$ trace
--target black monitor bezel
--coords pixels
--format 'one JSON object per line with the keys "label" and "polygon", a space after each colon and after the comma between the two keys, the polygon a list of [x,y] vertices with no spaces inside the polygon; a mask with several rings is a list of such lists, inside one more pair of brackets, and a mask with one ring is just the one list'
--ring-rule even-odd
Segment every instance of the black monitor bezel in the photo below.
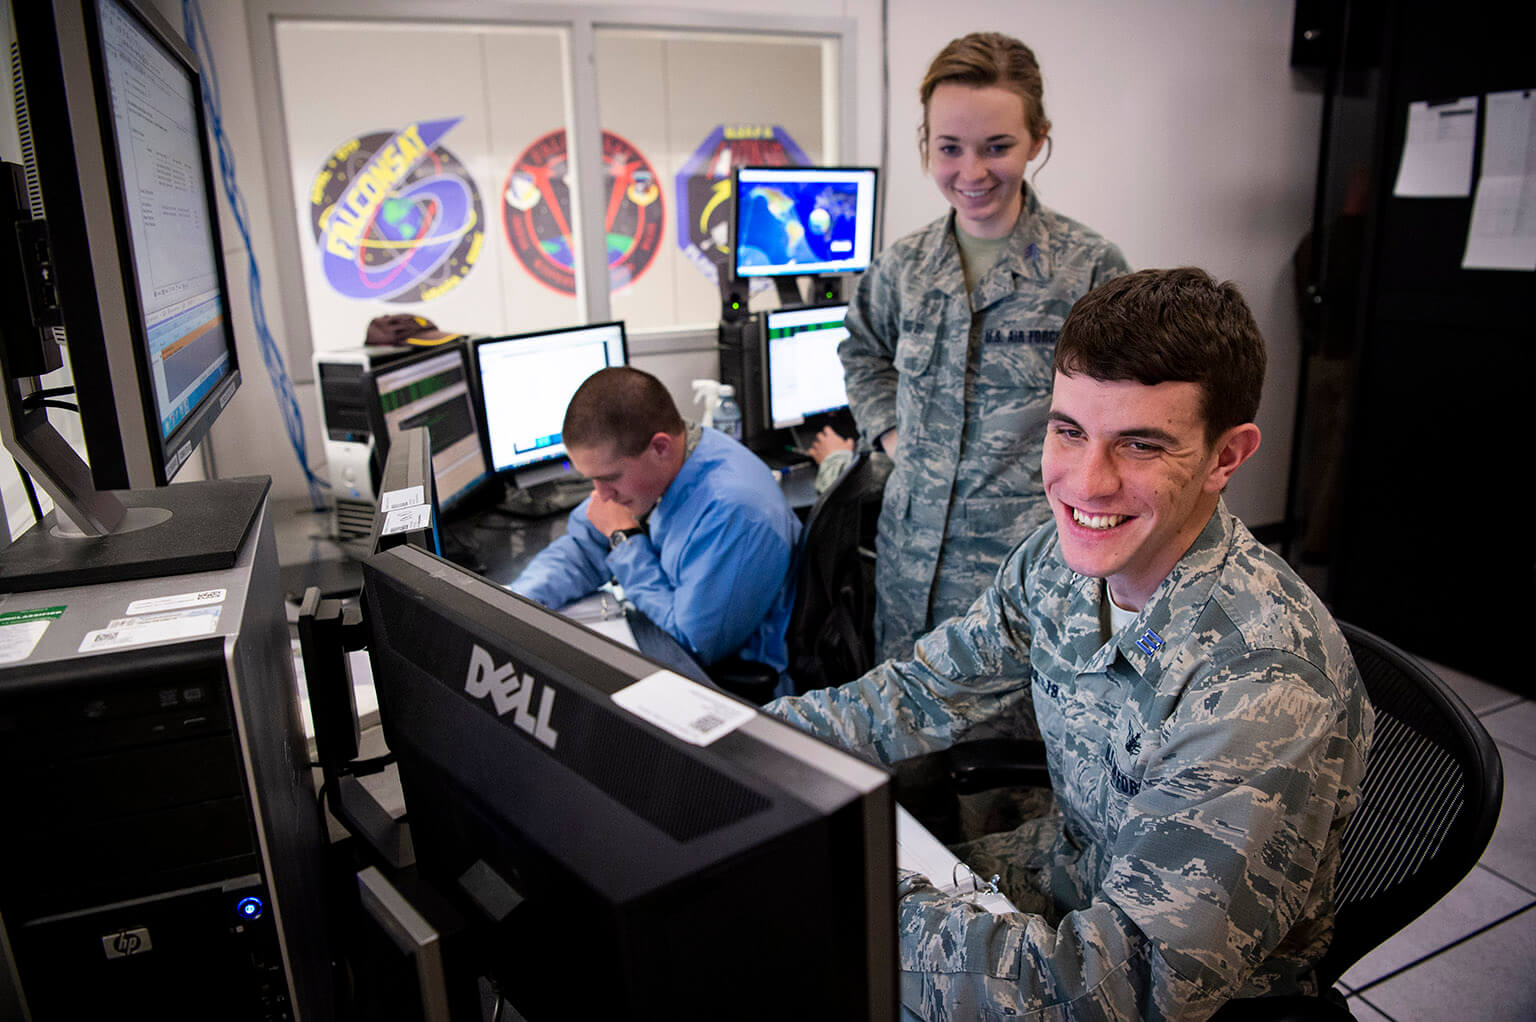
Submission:
{"label": "black monitor bezel", "polygon": [[[730,274],[737,280],[788,278],[807,276],[831,277],[849,273],[866,272],[876,256],[876,225],[879,207],[880,170],[875,166],[853,165],[803,166],[754,164],[734,167],[732,171],[732,191],[730,211]],[[870,236],[869,260],[861,266],[819,270],[801,269],[766,272],[742,272],[740,257],[739,229],[741,217],[742,190],[740,181],[742,173],[755,171],[790,172],[815,171],[857,173],[869,172],[872,176],[871,205],[869,228]]]}
{"label": "black monitor bezel", "polygon": [[495,474],[488,461],[483,411],[478,398],[478,389],[470,356],[464,341],[455,340],[431,347],[424,347],[418,352],[369,368],[365,373],[367,411],[377,457],[387,463],[393,441],[381,403],[378,388],[378,377],[412,367],[452,351],[458,354],[465,376],[466,396],[472,415],[476,416],[475,428],[481,459],[481,471],[474,481],[451,494],[445,494],[437,488],[437,505],[443,513],[453,511]]}
{"label": "black monitor bezel", "polygon": [[[441,512],[433,463],[430,433],[426,427],[412,427],[402,431],[400,437],[391,444],[380,479],[372,527],[366,548],[372,555],[402,545],[412,545],[435,555],[442,555],[441,535],[439,531]],[[422,486],[425,505],[429,508],[428,522],[423,528],[384,533],[388,513],[383,506],[387,495],[415,486]]]}
{"label": "black monitor bezel", "polygon": [[813,420],[834,415],[850,408],[847,403],[818,411],[802,417],[801,422],[782,427],[776,425],[772,398],[773,366],[771,351],[770,320],[773,316],[811,312],[821,309],[842,307],[847,312],[850,306],[849,302],[833,302],[810,306],[767,310],[760,314],[759,332],[760,348],[763,370],[763,394],[764,430],[788,429]]}
{"label": "black monitor bezel", "polygon": [[[13,5],[18,49],[21,53],[32,148],[52,246],[52,259],[77,400],[93,484],[100,490],[140,489],[168,485],[233,396],[241,381],[208,128],[202,101],[201,67],[196,56],[151,7],[136,0],[109,0],[131,17],[187,77],[193,90],[203,188],[209,204],[209,224],[230,364],[223,378],[167,437],[162,437],[135,259],[129,235],[125,195],[106,73],[98,0],[55,0],[51,3]],[[88,59],[84,71],[72,67],[68,75],[88,74],[91,81],[90,109],[69,101],[58,12],[78,15]],[[113,253],[105,254],[101,227],[86,207],[104,197],[110,212]],[[93,130],[100,152],[80,154],[75,133]],[[130,368],[137,408],[128,408],[119,398]],[[125,323],[108,325],[109,306],[120,293]],[[122,346],[128,347],[132,366],[123,365]]]}
{"label": "black monitor bezel", "polygon": [[629,366],[630,360],[627,331],[624,320],[610,320],[573,326],[473,338],[468,343],[471,350],[472,380],[481,419],[485,461],[490,472],[503,478],[515,480],[516,475],[556,462],[569,460],[563,442],[559,445],[559,451],[521,465],[503,467],[496,464],[493,452],[480,350],[487,345],[551,337],[609,327],[618,327],[621,357],[620,366]]}
{"label": "black monitor bezel", "polygon": [[[843,890],[866,908],[857,918],[825,901],[815,909],[826,932],[863,936],[856,965],[872,983],[864,987],[862,1010],[841,1017],[893,1018],[896,1010],[896,937],[894,807],[887,782],[860,776],[884,770],[762,714],[703,749],[619,708],[612,695],[661,667],[637,652],[518,596],[411,543],[369,557],[365,563],[364,610],[384,732],[397,757],[420,875],[444,893],[485,892],[484,872],[516,888],[498,902],[497,923],[483,947],[491,974],[503,975],[499,959],[514,967],[528,966],[504,913],[557,911],[586,931],[589,955],[628,947],[653,950],[629,925],[656,916],[673,891],[694,907],[711,903],[707,894],[732,876],[778,870],[821,844],[798,841],[811,827],[848,836],[864,861]],[[638,743],[621,743],[635,755],[625,774],[660,768],[654,750],[691,756],[723,776],[773,794],[761,812],[670,839],[598,778],[581,772],[580,759],[618,746],[593,740],[600,716],[624,719]],[[547,695],[557,733],[540,740],[530,721],[516,722],[486,696],[466,693],[465,640],[484,645],[499,684],[504,677],[529,688],[524,709],[544,720]],[[662,787],[646,803],[674,820],[697,821],[694,813],[671,803],[711,797],[703,787]],[[759,972],[772,969],[770,956],[748,936],[720,945],[721,961]],[[600,839],[572,823],[584,799],[595,812],[617,813]],[[650,980],[624,976],[610,971],[611,997],[643,996]],[[692,1008],[673,1000],[680,1017],[708,1017],[722,1002],[713,994]],[[570,1003],[564,979],[539,971],[536,980],[554,982],[555,1009]],[[849,972],[821,967],[826,977],[847,999]],[[562,940],[551,947],[554,964],[587,968],[564,953]],[[705,988],[685,956],[673,974]],[[766,881],[751,888],[763,902],[781,903]],[[474,897],[468,916],[483,920],[493,905]],[[381,613],[382,602],[404,598],[403,613]],[[715,919],[726,928],[733,916],[723,907]],[[777,998],[805,996],[791,984]],[[816,983],[809,968],[795,982]],[[728,896],[717,903],[748,911]],[[846,845],[833,856],[850,862]],[[503,818],[503,806],[524,807]],[[389,620],[403,626],[392,639]]]}

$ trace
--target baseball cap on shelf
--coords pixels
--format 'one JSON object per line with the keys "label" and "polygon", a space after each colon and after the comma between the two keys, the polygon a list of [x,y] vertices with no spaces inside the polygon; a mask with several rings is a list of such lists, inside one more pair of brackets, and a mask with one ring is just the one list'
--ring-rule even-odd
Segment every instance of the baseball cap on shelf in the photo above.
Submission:
{"label": "baseball cap on shelf", "polygon": [[366,345],[400,345],[433,346],[462,338],[462,334],[441,331],[429,320],[413,314],[401,313],[375,317],[368,325],[366,336]]}

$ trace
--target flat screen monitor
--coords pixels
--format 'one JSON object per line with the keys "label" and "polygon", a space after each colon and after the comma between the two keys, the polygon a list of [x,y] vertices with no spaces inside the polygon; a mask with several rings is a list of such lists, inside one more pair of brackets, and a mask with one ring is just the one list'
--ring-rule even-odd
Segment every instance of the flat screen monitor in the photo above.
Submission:
{"label": "flat screen monitor", "polygon": [[865,271],[873,255],[876,212],[876,170],[872,168],[740,167],[735,171],[734,264],[736,277],[822,275]]}
{"label": "flat screen monitor", "polygon": [[483,929],[470,941],[518,1014],[532,1022],[568,1018],[584,1004],[619,1018],[717,1019],[721,1017],[879,1019],[896,1018],[895,848],[892,796],[888,773],[725,695],[676,676],[638,653],[410,545],[371,556],[365,564],[364,613],[383,730],[397,764],[420,876],[454,896]]}
{"label": "flat screen monitor", "polygon": [[429,427],[411,426],[402,429],[392,438],[380,480],[368,550],[376,552],[411,543],[434,553],[443,553],[439,529],[440,506],[436,489],[436,454]]}
{"label": "flat screen monitor", "polygon": [[388,364],[371,373],[377,419],[373,433],[386,453],[404,429],[426,427],[430,435],[436,489],[442,509],[448,512],[489,475],[476,405],[473,395],[466,348],[457,342]]}
{"label": "flat screen monitor", "polygon": [[836,348],[848,334],[844,321],[848,307],[845,303],[764,313],[763,329],[768,418],[772,429],[792,428],[813,417],[846,409],[848,405],[843,369]]}
{"label": "flat screen monitor", "polygon": [[26,154],[30,216],[46,219],[52,292],[40,302],[64,332],[92,483],[97,490],[142,489],[165,485],[173,478],[231,398],[240,380],[227,293],[197,59],[152,9],[133,0],[18,0],[13,4],[16,41],[22,68],[20,129]]}
{"label": "flat screen monitor", "polygon": [[561,476],[568,468],[561,433],[567,405],[581,383],[600,369],[628,364],[625,331],[621,321],[601,324],[482,339],[472,342],[492,470],[510,476],[520,486]]}

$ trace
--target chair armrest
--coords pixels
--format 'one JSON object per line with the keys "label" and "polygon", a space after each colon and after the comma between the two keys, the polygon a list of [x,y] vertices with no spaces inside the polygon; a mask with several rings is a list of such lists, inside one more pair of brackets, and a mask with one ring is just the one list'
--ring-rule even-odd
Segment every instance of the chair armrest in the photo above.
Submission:
{"label": "chair armrest", "polygon": [[779,673],[770,666],[735,656],[731,656],[706,667],[707,674],[722,690],[760,706],[771,700],[779,682]]}
{"label": "chair armrest", "polygon": [[1001,787],[1049,787],[1051,783],[1046,764],[1044,745],[1039,741],[1019,739],[996,738],[964,742],[947,750],[947,766],[955,792],[969,794]]}
{"label": "chair armrest", "polygon": [[1211,1022],[1356,1022],[1344,999],[1335,989],[1329,989],[1323,996],[1315,997],[1292,995],[1239,999],[1228,1002],[1211,1018]]}

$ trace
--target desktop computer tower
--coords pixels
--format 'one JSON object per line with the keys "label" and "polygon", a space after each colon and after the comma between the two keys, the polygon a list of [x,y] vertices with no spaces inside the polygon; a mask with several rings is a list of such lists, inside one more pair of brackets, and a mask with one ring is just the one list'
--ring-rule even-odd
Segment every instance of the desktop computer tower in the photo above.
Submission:
{"label": "desktop computer tower", "polygon": [[17,1010],[31,1020],[99,1018],[322,1020],[334,1015],[321,879],[325,832],[309,768],[270,514],[263,501],[230,569],[0,595],[0,768],[0,814],[7,836],[0,844],[0,960],[0,1016]]}
{"label": "desktop computer tower", "polygon": [[732,321],[722,320],[718,329],[719,382],[733,386],[742,417],[742,442],[751,448],[760,444],[767,433],[765,418],[765,382],[763,374],[761,319],[757,315],[741,320]]}
{"label": "desktop computer tower", "polygon": [[378,495],[375,489],[383,461],[372,435],[370,407],[375,400],[370,372],[422,349],[414,346],[372,346],[313,353],[313,363],[333,500],[333,535],[343,540],[369,536]]}

